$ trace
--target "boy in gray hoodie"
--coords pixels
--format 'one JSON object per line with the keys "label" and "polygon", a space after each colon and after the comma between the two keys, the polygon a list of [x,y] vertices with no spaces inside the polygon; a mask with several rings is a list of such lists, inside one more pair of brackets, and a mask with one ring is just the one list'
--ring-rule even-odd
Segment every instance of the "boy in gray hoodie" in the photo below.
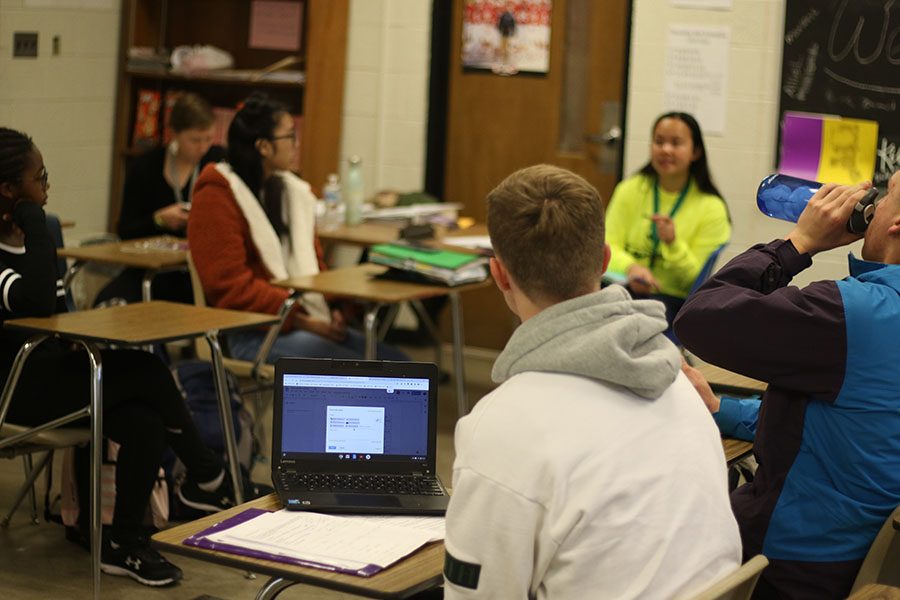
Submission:
{"label": "boy in gray hoodie", "polygon": [[600,277],[611,256],[604,239],[603,207],[597,190],[581,177],[551,165],[537,165],[513,173],[488,195],[488,227],[495,253],[490,270],[509,307],[523,321],[493,366],[493,380],[502,384],[456,425],[452,499],[447,514],[445,593],[446,598],[670,598],[695,593],[740,565],[740,536],[728,502],[725,461],[717,429],[689,380],[680,372],[680,353],[661,333],[667,328],[663,305],[652,300],[634,301],[620,285],[600,289]]}

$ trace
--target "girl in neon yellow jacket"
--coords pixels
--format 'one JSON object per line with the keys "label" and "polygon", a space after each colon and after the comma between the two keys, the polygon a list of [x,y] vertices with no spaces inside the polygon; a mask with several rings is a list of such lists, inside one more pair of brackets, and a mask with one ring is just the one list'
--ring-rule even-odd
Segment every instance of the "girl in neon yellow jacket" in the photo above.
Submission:
{"label": "girl in neon yellow jacket", "polygon": [[626,276],[628,289],[634,297],[659,299],[666,304],[668,320],[670,324],[706,261],[714,251],[730,239],[731,225],[727,208],[709,173],[703,137],[698,123],[690,114],[672,112],[661,115],[654,124],[650,160],[639,172],[618,184],[609,203],[606,215],[606,234],[612,253],[609,271]]}

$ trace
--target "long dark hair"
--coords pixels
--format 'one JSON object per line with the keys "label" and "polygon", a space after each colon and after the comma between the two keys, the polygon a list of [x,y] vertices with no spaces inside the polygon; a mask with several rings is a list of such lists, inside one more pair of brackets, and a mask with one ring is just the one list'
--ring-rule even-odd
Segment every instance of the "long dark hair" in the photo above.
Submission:
{"label": "long dark hair", "polygon": [[287,111],[285,106],[261,93],[255,93],[245,100],[241,109],[235,114],[228,131],[228,146],[227,159],[233,170],[244,182],[260,202],[274,229],[280,235],[288,234],[289,229],[282,216],[282,199],[284,187],[281,177],[270,177],[267,181],[263,181],[263,159],[257,147],[258,140],[272,140],[278,121]]}
{"label": "long dark hair", "polygon": [[19,183],[29,161],[29,153],[33,150],[34,146],[32,139],[24,133],[0,126],[0,183],[10,183],[15,184]]}
{"label": "long dark hair", "polygon": [[[701,129],[699,124],[693,116],[687,113],[674,111],[662,114],[655,121],[651,129],[651,136],[653,136],[658,125],[663,119],[672,118],[682,121],[690,129],[694,148],[699,151],[699,157],[691,163],[689,171],[695,182],[698,189],[706,193],[715,195],[722,198],[721,194],[714,184],[709,170],[705,146]],[[649,161],[638,171],[656,181],[658,175],[652,165],[652,161]]]}

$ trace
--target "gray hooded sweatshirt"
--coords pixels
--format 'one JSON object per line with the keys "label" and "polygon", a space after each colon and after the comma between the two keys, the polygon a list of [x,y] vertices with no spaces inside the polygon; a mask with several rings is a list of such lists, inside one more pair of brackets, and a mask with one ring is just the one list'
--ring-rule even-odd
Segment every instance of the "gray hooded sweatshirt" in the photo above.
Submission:
{"label": "gray hooded sweatshirt", "polygon": [[674,381],[680,370],[681,359],[678,350],[662,333],[667,327],[664,306],[659,302],[647,300],[634,301],[622,286],[614,285],[596,292],[558,303],[544,310],[518,327],[495,363],[492,373],[493,381],[500,383],[519,373],[530,371],[551,372],[576,375],[598,380],[627,389],[647,399],[657,399]]}

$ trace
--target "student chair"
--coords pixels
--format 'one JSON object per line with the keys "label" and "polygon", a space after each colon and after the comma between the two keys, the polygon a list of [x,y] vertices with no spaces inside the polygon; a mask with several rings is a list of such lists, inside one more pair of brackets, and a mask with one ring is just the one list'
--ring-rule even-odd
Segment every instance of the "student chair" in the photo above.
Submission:
{"label": "student chair", "polygon": [[763,569],[769,564],[767,558],[762,555],[756,555],[737,569],[694,596],[689,600],[748,600],[752,594]]}
{"label": "student chair", "polygon": [[[62,428],[36,432],[25,427],[4,422],[0,428],[0,457],[11,459],[22,455],[25,472],[25,480],[16,495],[11,507],[0,523],[0,527],[6,527],[26,496],[30,494],[31,512],[31,520],[33,524],[39,524],[38,511],[34,483],[40,475],[52,461],[54,450],[86,445],[90,442],[90,428]],[[40,452],[46,452],[35,467],[33,463],[33,455]],[[51,471],[47,470],[47,490],[51,484]],[[18,441],[9,442],[11,439],[18,436]]]}
{"label": "student chair", "polygon": [[[30,494],[31,518],[33,524],[39,523],[34,482],[52,461],[54,450],[87,444],[90,440],[90,428],[53,428],[43,431],[0,421],[0,457],[11,458],[22,456],[25,474],[25,481],[17,493],[11,508],[0,522],[0,526],[6,527],[26,496]],[[56,215],[48,213],[46,217],[47,229],[57,248],[64,246],[60,220]],[[66,259],[59,258],[57,262],[57,273],[60,278],[64,278],[67,271]],[[34,467],[33,455],[42,452],[46,453]],[[67,292],[66,300],[69,310],[73,308],[71,297]],[[51,471],[47,470],[47,488],[49,491]]]}
{"label": "student chair", "polygon": [[[727,240],[725,243],[720,246],[710,254],[694,281],[689,291],[687,298],[689,298],[710,276],[713,272],[716,264],[721,253],[728,244]],[[666,332],[667,337],[678,347],[683,348],[675,333],[670,322],[669,327]]]}
{"label": "student chair", "polygon": [[874,583],[900,587],[900,532],[895,527],[895,520],[900,521],[900,507],[897,507],[887,518],[872,544],[860,568],[851,590],[851,596],[867,584]]}

